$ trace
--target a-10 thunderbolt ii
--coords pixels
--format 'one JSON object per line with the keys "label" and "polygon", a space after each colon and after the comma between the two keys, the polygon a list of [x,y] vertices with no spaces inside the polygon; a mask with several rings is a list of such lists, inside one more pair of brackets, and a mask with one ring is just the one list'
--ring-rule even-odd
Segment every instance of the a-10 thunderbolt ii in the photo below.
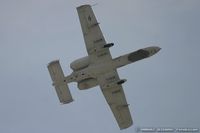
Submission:
{"label": "a-10 thunderbolt ii", "polygon": [[48,69],[57,93],[58,98],[62,104],[66,104],[72,102],[73,100],[67,84],[71,82],[77,82],[79,90],[83,90],[88,89],[99,85],[104,96],[113,113],[116,120],[121,130],[130,127],[133,123],[132,119],[126,99],[122,85],[127,79],[120,79],[118,74],[117,69],[121,67],[137,61],[143,59],[147,58],[157,53],[161,48],[153,46],[154,47],[149,47],[137,50],[137,51],[126,54],[113,59],[110,53],[109,48],[113,46],[113,43],[106,43],[103,35],[90,5],[81,5],[83,6],[77,7],[77,9],[85,43],[86,48],[87,50],[88,56],[76,60],[69,65],[73,71],[70,75],[64,76],[62,69],[58,60],[50,62],[48,65]]}

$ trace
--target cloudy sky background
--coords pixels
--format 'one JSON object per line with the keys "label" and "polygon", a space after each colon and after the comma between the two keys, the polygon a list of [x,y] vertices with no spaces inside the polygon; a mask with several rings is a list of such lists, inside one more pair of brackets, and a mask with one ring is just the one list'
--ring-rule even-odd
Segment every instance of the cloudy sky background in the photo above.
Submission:
{"label": "cloudy sky background", "polygon": [[76,83],[69,84],[71,92],[75,101],[67,105],[60,105],[54,89],[51,85],[51,80],[46,66],[51,60],[59,59],[66,75],[71,73],[69,65],[73,60],[87,55],[77,14],[76,7],[85,4],[94,4],[99,3],[93,9],[98,20],[107,42],[114,42],[115,46],[110,49],[113,56],[114,57],[145,47],[154,45],[163,48],[160,52],[152,57],[127,66],[118,70],[120,77],[128,80],[123,86],[134,122],[134,126],[122,131],[128,133],[133,133],[139,127],[170,127],[174,128],[185,127],[199,128],[200,120],[200,108],[199,104],[200,98],[200,51],[200,0],[124,0],[123,2],[120,0],[94,0],[96,1],[85,0],[0,0],[0,105],[0,132],[3,133],[37,133],[74,132],[95,132],[99,133],[106,132],[114,133],[121,132],[98,86],[97,87],[83,91],[78,90]]}

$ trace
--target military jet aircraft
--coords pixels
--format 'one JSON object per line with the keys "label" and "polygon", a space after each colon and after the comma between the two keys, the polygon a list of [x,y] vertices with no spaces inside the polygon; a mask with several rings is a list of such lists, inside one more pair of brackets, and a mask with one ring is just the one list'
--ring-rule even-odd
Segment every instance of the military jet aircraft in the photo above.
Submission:
{"label": "military jet aircraft", "polygon": [[120,129],[124,129],[129,127],[133,124],[132,119],[126,99],[122,85],[127,79],[120,79],[118,74],[117,69],[128,64],[132,63],[151,56],[158,52],[162,48],[156,47],[149,47],[137,50],[137,51],[126,54],[113,59],[110,53],[109,48],[113,46],[113,43],[106,43],[106,42],[100,28],[92,9],[90,5],[81,5],[83,6],[77,7],[77,9],[85,43],[88,55],[75,61],[70,64],[70,66],[73,71],[70,75],[64,76],[62,69],[58,60],[50,62],[48,65],[48,69],[57,93],[58,98],[62,104],[66,104],[73,101],[70,91],[68,87],[68,83],[73,82],[77,82],[79,90],[83,90],[88,89],[99,85],[104,96],[113,113],[116,120]]}

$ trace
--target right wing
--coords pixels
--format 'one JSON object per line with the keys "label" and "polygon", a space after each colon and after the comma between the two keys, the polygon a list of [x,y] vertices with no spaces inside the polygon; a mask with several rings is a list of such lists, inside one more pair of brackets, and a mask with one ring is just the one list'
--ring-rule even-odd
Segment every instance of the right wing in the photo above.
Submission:
{"label": "right wing", "polygon": [[79,18],[81,25],[82,30],[85,43],[88,54],[90,58],[91,63],[97,62],[100,61],[110,60],[112,58],[110,54],[110,52],[108,48],[103,48],[106,43],[106,42],[100,28],[92,9],[90,5],[83,5],[79,7],[77,7],[77,11],[79,16]]}
{"label": "right wing", "polygon": [[117,84],[118,81],[120,80],[118,74],[116,70],[114,70],[101,76],[97,78],[98,81],[104,96],[113,113],[118,124],[120,128],[120,129],[124,129],[129,127],[133,124],[132,119],[127,102],[125,96],[122,86]]}

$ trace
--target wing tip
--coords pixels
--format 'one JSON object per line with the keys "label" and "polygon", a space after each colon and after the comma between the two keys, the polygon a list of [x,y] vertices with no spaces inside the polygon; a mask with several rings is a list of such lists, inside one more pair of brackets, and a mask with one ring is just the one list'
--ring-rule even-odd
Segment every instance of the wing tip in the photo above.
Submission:
{"label": "wing tip", "polygon": [[53,64],[55,64],[59,62],[59,60],[56,60],[52,61],[47,65],[48,67]]}
{"label": "wing tip", "polygon": [[61,101],[61,105],[67,104],[73,102],[74,100],[75,99],[71,99],[66,101]]}
{"label": "wing tip", "polygon": [[77,10],[79,10],[83,8],[91,7],[92,6],[88,4],[84,4],[84,5],[79,6],[78,5]]}
{"label": "wing tip", "polygon": [[119,125],[120,129],[121,130],[126,129],[133,125],[133,123],[132,118],[130,121],[121,125]]}

